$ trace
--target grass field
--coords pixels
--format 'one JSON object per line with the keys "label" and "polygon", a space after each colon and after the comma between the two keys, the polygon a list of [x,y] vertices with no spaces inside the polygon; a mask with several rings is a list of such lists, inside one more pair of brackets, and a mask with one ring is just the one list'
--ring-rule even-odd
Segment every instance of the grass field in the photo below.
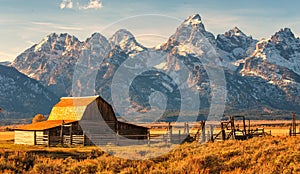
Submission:
{"label": "grass field", "polygon": [[[0,173],[28,173],[32,174],[39,173],[117,173],[212,173],[254,174],[261,173],[265,174],[296,173],[300,173],[300,137],[266,137],[264,138],[255,138],[245,141],[241,141],[231,140],[223,142],[207,143],[203,144],[193,143],[186,143],[179,146],[169,152],[161,156],[145,160],[129,160],[120,158],[113,156],[114,148],[108,154],[96,147],[83,147],[69,148],[57,147],[25,146],[9,144],[0,144]],[[135,150],[138,155],[147,155],[152,152],[145,151],[142,147],[132,146],[127,149]],[[158,145],[157,150],[163,147]]]}
{"label": "grass field", "polygon": [[12,131],[8,132],[0,132],[0,141],[4,141],[13,140],[14,138],[14,132]]}
{"label": "grass field", "polygon": [[[96,147],[52,147],[38,146],[14,145],[12,140],[14,136],[14,132],[0,132],[0,173],[27,173],[31,174],[42,173],[68,173],[72,174],[81,173],[212,173],[255,174],[259,173],[268,174],[295,173],[300,173],[300,137],[291,137],[287,136],[289,131],[288,121],[282,126],[270,126],[269,124],[279,125],[271,121],[267,126],[263,126],[266,131],[271,131],[273,136],[261,137],[257,137],[245,141],[231,140],[222,142],[206,143],[202,144],[196,143],[186,143],[181,145],[151,144],[151,148],[146,145],[135,145],[122,147],[111,145],[104,148]],[[151,133],[166,133],[166,129],[153,129]],[[262,122],[257,124],[252,128],[259,127],[267,122]],[[130,160],[142,158],[146,160]],[[192,132],[198,129],[191,129]],[[122,156],[122,158],[117,157]]]}

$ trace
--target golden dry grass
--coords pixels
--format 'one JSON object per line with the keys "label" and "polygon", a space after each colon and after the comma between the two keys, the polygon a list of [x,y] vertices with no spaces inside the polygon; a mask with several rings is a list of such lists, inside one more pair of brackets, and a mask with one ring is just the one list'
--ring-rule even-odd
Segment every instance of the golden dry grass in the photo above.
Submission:
{"label": "golden dry grass", "polygon": [[[0,138],[4,143],[0,142],[0,173],[27,173],[31,174],[40,173],[118,173],[211,173],[254,174],[261,173],[265,174],[300,173],[300,136],[296,137],[288,137],[289,127],[285,126],[281,127],[265,126],[265,131],[271,130],[273,136],[267,137],[259,137],[243,141],[231,140],[223,142],[207,143],[203,144],[193,143],[187,143],[176,146],[171,146],[174,150],[168,151],[170,147],[163,144],[159,144],[151,145],[151,150],[145,145],[138,145],[125,147],[111,146],[106,147],[106,153],[100,147],[74,147],[70,148],[62,147],[54,147],[15,145],[6,141],[13,139],[13,132],[0,132]],[[147,160],[129,160],[116,157],[113,154],[120,154],[124,157],[133,159],[141,157],[150,158]],[[151,133],[166,133],[165,129],[153,129]],[[163,154],[162,156],[156,156],[159,154]],[[164,154],[162,152],[168,152]]]}
{"label": "golden dry grass", "polygon": [[10,131],[6,132],[0,132],[0,141],[7,141],[15,139],[14,138],[14,132],[13,131]]}
{"label": "golden dry grass", "polygon": [[[266,137],[264,138],[255,138],[245,141],[237,141],[233,140],[222,142],[200,144],[194,143],[181,145],[168,153],[156,158],[141,161],[121,159],[112,155],[117,148],[112,148],[110,154],[102,152],[100,148],[94,147],[62,148],[47,148],[30,146],[0,145],[0,173],[96,173],[213,173],[253,174],[260,173],[268,174],[291,173],[300,173],[300,137]],[[127,149],[134,149],[138,152],[145,149],[131,146]]]}

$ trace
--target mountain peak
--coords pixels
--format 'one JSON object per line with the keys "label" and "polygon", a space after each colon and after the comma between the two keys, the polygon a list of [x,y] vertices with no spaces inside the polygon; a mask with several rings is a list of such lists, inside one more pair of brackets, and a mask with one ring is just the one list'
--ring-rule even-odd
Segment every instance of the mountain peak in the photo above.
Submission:
{"label": "mountain peak", "polygon": [[294,34],[293,33],[290,28],[282,28],[284,29],[279,29],[281,30],[277,32],[271,37],[270,41],[277,44],[281,42],[284,42],[289,43],[296,39]]}
{"label": "mountain peak", "polygon": [[215,40],[215,36],[211,33],[205,30],[205,28],[200,15],[198,14],[194,14],[196,15],[189,16],[176,30],[176,31],[168,40],[164,45],[160,46],[163,50],[170,50],[177,46],[187,44],[191,44],[195,46],[199,46],[202,41],[203,43],[203,38],[205,38],[205,41],[209,41],[210,43],[214,45],[216,44]]}
{"label": "mountain peak", "polygon": [[58,39],[63,39],[61,40],[69,38],[75,38],[73,39],[78,40],[76,37],[71,35],[67,33],[62,33],[58,34],[54,32],[52,33],[51,33],[44,38],[43,41],[52,41]]}
{"label": "mountain peak", "polygon": [[57,35],[54,31],[53,33],[51,33],[42,39],[42,41],[38,44],[43,44],[44,43],[52,40],[58,37],[58,33]]}
{"label": "mountain peak", "polygon": [[202,29],[205,30],[204,26],[202,22],[201,16],[199,14],[195,14],[195,15],[190,16],[185,20],[183,24],[189,26],[195,26],[199,27],[198,26]]}
{"label": "mountain peak", "polygon": [[92,34],[90,38],[97,38],[98,39],[104,37],[104,36],[97,32],[96,32]]}
{"label": "mountain peak", "polygon": [[293,34],[290,28],[284,28],[282,29],[278,32],[285,33]]}
{"label": "mountain peak", "polygon": [[110,39],[111,43],[114,45],[119,45],[130,42],[136,42],[135,39],[135,38],[132,33],[131,34],[128,30],[124,29],[121,29],[114,33],[113,35]]}
{"label": "mountain peak", "polygon": [[118,46],[123,50],[125,50],[129,53],[133,51],[133,52],[137,51],[141,51],[145,49],[145,47],[144,47],[137,42],[133,34],[127,30],[125,29],[119,29],[110,39],[111,45],[114,46]]}
{"label": "mountain peak", "polygon": [[189,16],[185,21],[185,23],[190,24],[190,23],[193,24],[198,24],[202,22],[201,17],[199,14],[194,14],[196,15]]}
{"label": "mountain peak", "polygon": [[127,36],[131,38],[134,38],[133,34],[129,31],[125,29],[119,29],[119,30],[115,32],[115,34],[111,37],[122,36]]}
{"label": "mountain peak", "polygon": [[95,45],[103,43],[107,43],[108,42],[106,38],[101,34],[97,32],[96,32],[92,34],[90,38],[89,36],[88,40],[87,38],[85,42],[91,44],[95,44]]}
{"label": "mountain peak", "polygon": [[247,37],[246,34],[243,33],[239,28],[235,26],[234,28],[224,33],[226,34],[223,35],[231,37],[234,36],[240,36]]}
{"label": "mountain peak", "polygon": [[42,51],[59,50],[61,51],[70,50],[73,44],[74,44],[80,41],[74,36],[70,35],[67,33],[63,33],[59,34],[55,33],[50,33],[52,34],[47,35],[42,41],[37,44],[34,45],[34,51],[37,52]]}
{"label": "mountain peak", "polygon": [[53,33],[51,33],[45,38],[51,38],[58,37],[58,33],[57,35],[54,31]]}

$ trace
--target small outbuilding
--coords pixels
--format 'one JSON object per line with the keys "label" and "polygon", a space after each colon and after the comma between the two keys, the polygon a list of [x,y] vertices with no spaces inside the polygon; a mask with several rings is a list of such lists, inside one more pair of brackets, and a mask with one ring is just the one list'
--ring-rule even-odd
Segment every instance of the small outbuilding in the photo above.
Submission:
{"label": "small outbuilding", "polygon": [[124,122],[118,121],[113,110],[112,106],[101,97],[99,96],[90,96],[88,97],[62,97],[58,103],[53,107],[47,121],[39,122],[22,126],[16,129],[15,130],[15,144],[42,145],[56,145],[60,144],[65,145],[65,144],[72,145],[89,145],[114,144],[122,144],[120,140],[142,140],[140,141],[146,140],[149,135],[148,128]]}

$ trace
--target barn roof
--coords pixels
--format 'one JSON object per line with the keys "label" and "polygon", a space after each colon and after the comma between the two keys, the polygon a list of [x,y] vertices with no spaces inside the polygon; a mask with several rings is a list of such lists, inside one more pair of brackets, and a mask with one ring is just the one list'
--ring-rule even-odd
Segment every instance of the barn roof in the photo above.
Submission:
{"label": "barn roof", "polygon": [[37,130],[37,131],[41,130],[45,130],[57,127],[62,125],[63,121],[64,121],[64,124],[67,124],[72,123],[77,121],[72,120],[46,120],[48,121],[39,122],[35,123],[22,126],[15,129],[16,130],[21,130],[30,131]]}
{"label": "barn roof", "polygon": [[53,107],[48,119],[49,120],[80,120],[82,117],[88,105],[90,104],[98,98],[100,96],[90,96],[86,97],[62,97],[58,103]]}

